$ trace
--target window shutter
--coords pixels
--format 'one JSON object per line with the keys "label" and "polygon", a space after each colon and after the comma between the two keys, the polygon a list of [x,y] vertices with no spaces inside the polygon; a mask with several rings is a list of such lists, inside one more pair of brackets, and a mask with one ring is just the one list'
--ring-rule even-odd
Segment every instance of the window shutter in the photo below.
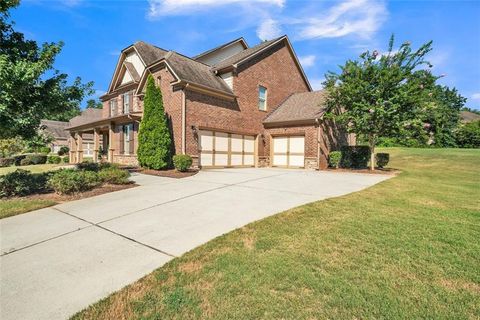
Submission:
{"label": "window shutter", "polygon": [[129,109],[128,111],[129,113],[133,111],[133,92],[130,92],[129,95]]}
{"label": "window shutter", "polygon": [[129,154],[134,154],[134,135],[136,122],[132,123],[131,128],[132,130],[130,132],[129,149]]}
{"label": "window shutter", "polygon": [[119,148],[119,152],[120,154],[124,154],[124,126],[119,126],[120,130],[119,135],[119,144],[120,144]]}

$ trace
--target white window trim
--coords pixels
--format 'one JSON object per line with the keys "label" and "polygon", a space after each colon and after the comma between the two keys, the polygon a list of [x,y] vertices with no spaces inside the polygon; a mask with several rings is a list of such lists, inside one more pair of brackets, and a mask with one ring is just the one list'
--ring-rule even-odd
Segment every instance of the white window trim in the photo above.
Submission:
{"label": "white window trim", "polygon": [[122,133],[123,135],[123,142],[124,144],[123,149],[124,155],[130,155],[130,142],[132,138],[133,124],[129,123],[131,124],[127,124],[123,125]]}
{"label": "white window trim", "polygon": [[[258,90],[258,110],[263,111],[267,111],[268,107],[267,108],[268,94],[268,89],[265,87],[261,85],[259,85]],[[265,89],[265,96],[263,100],[262,101],[260,95],[261,89],[261,88]],[[262,110],[260,107],[260,102],[263,101],[264,107]]]}
{"label": "white window trim", "polygon": [[116,106],[116,99],[115,101],[116,97],[115,99],[111,99],[109,102],[110,110],[110,115],[111,117],[114,116],[116,110],[114,109],[116,109],[115,104]]}
{"label": "white window trim", "polygon": [[[131,106],[130,105],[130,98],[131,92],[127,92],[123,94],[123,104],[122,106],[123,114],[127,114],[130,113]],[[126,99],[124,98],[129,97]]]}

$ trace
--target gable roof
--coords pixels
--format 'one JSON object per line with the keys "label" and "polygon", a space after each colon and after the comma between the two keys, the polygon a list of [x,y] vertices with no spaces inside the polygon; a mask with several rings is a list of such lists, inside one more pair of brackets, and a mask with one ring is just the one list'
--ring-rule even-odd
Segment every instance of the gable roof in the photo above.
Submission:
{"label": "gable roof", "polygon": [[[137,52],[138,53],[145,64],[145,66],[151,65],[153,63],[163,58],[168,52],[168,51],[150,44],[143,41],[138,41],[133,44],[133,46]],[[129,47],[128,48],[124,50],[124,51],[128,49]]]}
{"label": "gable roof", "polygon": [[239,43],[246,49],[249,47],[247,43],[243,37],[241,37],[216,47],[212,49],[208,50],[193,57],[192,59],[197,60],[205,56],[214,52],[222,49],[234,44],[238,42]]}
{"label": "gable roof", "polygon": [[87,123],[93,122],[102,118],[103,109],[90,108],[86,108],[80,115],[70,119],[69,124],[67,127],[67,129],[72,127],[76,127]]}
{"label": "gable roof", "polygon": [[469,111],[461,111],[460,114],[461,121],[464,123],[467,123],[480,120],[480,115]]}
{"label": "gable roof", "polygon": [[41,130],[43,130],[49,133],[56,139],[68,139],[69,135],[67,131],[65,129],[69,124],[69,122],[60,121],[48,120],[41,120],[40,123],[41,127],[40,125]]}
{"label": "gable roof", "polygon": [[281,122],[291,122],[309,120],[314,120],[321,117],[325,113],[326,109],[324,104],[325,100],[325,93],[324,89],[319,91],[305,92],[292,94],[276,109],[269,115],[266,118],[263,122],[267,124]]}

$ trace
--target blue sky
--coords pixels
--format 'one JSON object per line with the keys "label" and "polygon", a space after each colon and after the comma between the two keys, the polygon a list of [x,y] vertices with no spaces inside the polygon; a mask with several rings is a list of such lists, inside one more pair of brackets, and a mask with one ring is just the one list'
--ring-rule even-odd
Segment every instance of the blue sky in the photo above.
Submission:
{"label": "blue sky", "polygon": [[96,96],[103,94],[108,87],[120,51],[138,39],[191,56],[238,37],[243,36],[251,46],[265,39],[270,39],[282,34],[289,36],[313,87],[318,89],[327,70],[338,71],[338,65],[357,56],[366,49],[384,51],[390,36],[394,32],[398,44],[409,40],[415,48],[428,41],[433,39],[433,50],[429,57],[436,74],[445,74],[440,83],[457,88],[463,96],[468,97],[467,106],[480,110],[480,1],[386,1],[364,0],[328,1],[253,0],[153,0],[147,1],[23,0],[18,8],[12,11],[17,30],[24,32],[26,37],[41,42],[62,40],[66,44],[56,63],[57,68],[73,77],[78,75],[85,81],[95,81]]}

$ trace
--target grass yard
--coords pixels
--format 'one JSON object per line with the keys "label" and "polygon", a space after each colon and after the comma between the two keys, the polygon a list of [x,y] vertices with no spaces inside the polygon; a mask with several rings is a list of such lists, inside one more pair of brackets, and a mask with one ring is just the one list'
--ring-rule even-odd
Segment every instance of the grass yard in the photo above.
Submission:
{"label": "grass yard", "polygon": [[391,166],[403,170],[399,176],[360,192],[299,207],[255,223],[216,239],[174,260],[149,275],[74,316],[73,319],[190,319],[194,318],[207,319],[370,319],[374,318],[395,319],[480,319],[480,150],[428,149],[387,149],[391,154]]}
{"label": "grass yard", "polygon": [[20,166],[16,166],[4,167],[0,168],[0,175],[2,175],[18,170],[16,169],[21,169],[30,171],[33,173],[40,173],[52,170],[56,168],[56,167],[68,165],[69,164],[41,164],[37,165]]}
{"label": "grass yard", "polygon": [[22,199],[16,198],[12,199],[4,200],[5,199],[0,200],[0,219],[31,211],[54,205],[57,203],[53,200],[31,199]]}

